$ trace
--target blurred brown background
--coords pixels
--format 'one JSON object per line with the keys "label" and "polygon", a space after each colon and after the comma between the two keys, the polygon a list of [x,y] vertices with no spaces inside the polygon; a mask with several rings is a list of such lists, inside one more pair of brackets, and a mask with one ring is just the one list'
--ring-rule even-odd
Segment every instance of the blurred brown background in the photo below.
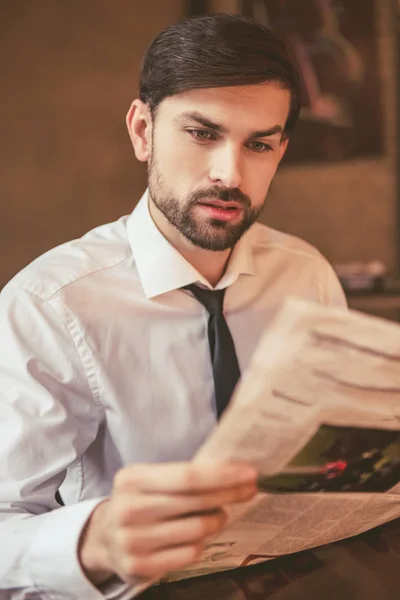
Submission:
{"label": "blurred brown background", "polygon": [[[146,186],[146,169],[135,160],[125,128],[125,114],[136,93],[141,58],[146,46],[157,32],[187,14],[189,4],[182,0],[119,0],[115,2],[108,0],[2,0],[0,4],[0,44],[2,68],[0,127],[1,139],[0,174],[0,287],[18,270],[41,253],[55,245],[82,234],[95,225],[112,220],[131,211]],[[333,262],[380,259],[391,269],[396,267],[396,58],[392,0],[378,0],[376,4],[376,28],[383,121],[383,152],[378,156],[312,164],[288,165],[277,175],[262,220],[272,226],[303,237],[315,245]],[[240,11],[240,1],[214,0],[209,2],[210,10]],[[363,0],[359,0],[361,20]]]}

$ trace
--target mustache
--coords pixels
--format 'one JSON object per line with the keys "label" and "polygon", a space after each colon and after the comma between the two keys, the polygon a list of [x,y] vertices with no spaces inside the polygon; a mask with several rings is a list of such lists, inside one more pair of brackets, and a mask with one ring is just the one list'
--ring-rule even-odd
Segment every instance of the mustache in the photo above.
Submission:
{"label": "mustache", "polygon": [[245,208],[251,208],[251,201],[249,197],[241,192],[238,188],[223,188],[216,186],[214,186],[207,189],[198,190],[192,193],[190,197],[190,204],[195,204],[202,200],[212,198],[227,202],[235,202],[241,205]]}

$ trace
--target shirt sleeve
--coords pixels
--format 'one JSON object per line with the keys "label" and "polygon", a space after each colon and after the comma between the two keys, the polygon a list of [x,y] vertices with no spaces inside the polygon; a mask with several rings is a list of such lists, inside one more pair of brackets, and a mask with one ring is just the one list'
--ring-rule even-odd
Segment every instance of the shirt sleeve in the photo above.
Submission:
{"label": "shirt sleeve", "polygon": [[0,591],[0,597],[13,599],[22,597],[81,600],[98,600],[107,596],[90,583],[80,566],[77,551],[80,534],[93,509],[103,498],[83,501],[71,506],[59,507],[54,496],[63,480],[68,466],[79,459],[96,436],[100,415],[83,361],[84,357],[70,335],[66,319],[47,301],[9,284],[0,295],[0,537],[1,541],[0,564]]}
{"label": "shirt sleeve", "polygon": [[321,304],[340,307],[347,308],[347,300],[345,294],[338,278],[332,266],[323,258],[321,258],[320,272],[318,280],[319,288],[319,300]]}

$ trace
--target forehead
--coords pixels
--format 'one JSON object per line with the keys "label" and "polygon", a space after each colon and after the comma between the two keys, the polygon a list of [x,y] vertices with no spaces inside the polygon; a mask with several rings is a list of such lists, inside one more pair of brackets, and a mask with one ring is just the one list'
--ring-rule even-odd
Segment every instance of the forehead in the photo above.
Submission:
{"label": "forehead", "polygon": [[170,120],[175,120],[185,113],[192,112],[197,112],[209,119],[215,121],[229,129],[266,129],[275,125],[284,126],[288,116],[290,104],[290,92],[276,83],[263,83],[263,84],[214,88],[198,89],[188,91],[166,98],[160,103],[157,113],[161,119]]}

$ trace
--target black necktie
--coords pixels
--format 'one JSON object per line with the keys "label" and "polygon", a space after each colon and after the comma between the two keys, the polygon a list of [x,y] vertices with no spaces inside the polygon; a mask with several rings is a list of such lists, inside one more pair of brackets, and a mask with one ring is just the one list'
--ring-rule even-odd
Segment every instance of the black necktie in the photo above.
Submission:
{"label": "black necktie", "polygon": [[209,314],[208,327],[208,335],[213,373],[215,392],[217,415],[219,418],[228,404],[236,384],[240,376],[240,371],[238,363],[233,340],[223,313],[223,304],[225,289],[219,290],[210,290],[202,288],[193,284],[184,287],[191,291],[196,298],[207,310]]}

